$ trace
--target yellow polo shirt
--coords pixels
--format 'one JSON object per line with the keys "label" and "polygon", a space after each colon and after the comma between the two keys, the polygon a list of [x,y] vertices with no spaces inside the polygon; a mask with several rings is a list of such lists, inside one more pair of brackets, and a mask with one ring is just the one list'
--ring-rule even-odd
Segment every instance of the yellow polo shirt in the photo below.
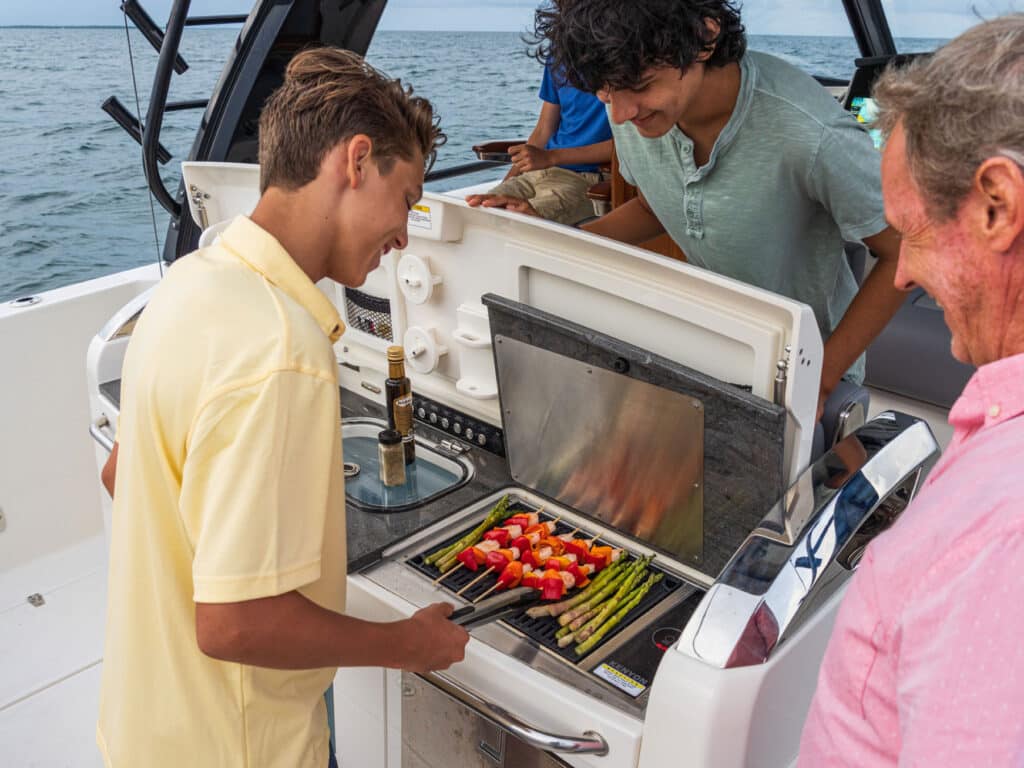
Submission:
{"label": "yellow polo shirt", "polygon": [[344,498],[338,384],[333,344],[344,330],[337,311],[270,234],[241,216],[209,247],[189,255],[170,268],[135,328],[125,359],[118,438],[120,449],[114,502],[106,638],[97,739],[107,765],[116,768],[325,767],[328,763],[328,731],[323,696],[336,670],[281,671],[214,660],[201,652],[196,643],[195,603],[237,602],[297,591],[328,610],[344,611],[346,562]]}

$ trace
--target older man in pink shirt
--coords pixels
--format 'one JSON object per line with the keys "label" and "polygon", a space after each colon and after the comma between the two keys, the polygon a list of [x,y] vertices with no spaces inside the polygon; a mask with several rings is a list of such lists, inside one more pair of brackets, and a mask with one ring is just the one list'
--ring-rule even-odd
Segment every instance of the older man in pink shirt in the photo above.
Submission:
{"label": "older man in pink shirt", "polygon": [[906,290],[920,284],[940,303],[953,336],[953,355],[979,367],[949,415],[954,440],[901,520],[868,548],[841,606],[802,738],[799,766],[1024,766],[1024,189],[1024,15],[1016,14],[981,24],[947,45],[928,61],[885,76],[876,89],[887,140],[883,158],[883,188],[887,217],[903,237],[896,283]]}

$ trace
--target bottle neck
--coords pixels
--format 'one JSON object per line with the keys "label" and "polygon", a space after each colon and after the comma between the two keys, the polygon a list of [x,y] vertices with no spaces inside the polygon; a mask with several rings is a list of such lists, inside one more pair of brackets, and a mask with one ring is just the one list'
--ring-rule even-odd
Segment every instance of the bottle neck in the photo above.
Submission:
{"label": "bottle neck", "polygon": [[388,365],[389,367],[389,378],[396,379],[400,379],[405,377],[404,366],[404,361],[389,361]]}

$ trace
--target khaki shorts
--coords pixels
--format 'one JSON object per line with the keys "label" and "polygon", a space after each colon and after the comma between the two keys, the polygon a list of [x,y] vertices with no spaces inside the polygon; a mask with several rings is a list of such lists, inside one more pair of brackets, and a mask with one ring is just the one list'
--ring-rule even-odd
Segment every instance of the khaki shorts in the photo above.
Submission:
{"label": "khaki shorts", "polygon": [[580,173],[557,167],[528,172],[506,180],[491,190],[488,194],[499,194],[528,200],[539,215],[546,219],[572,225],[595,215],[592,202],[587,198],[587,190],[602,179],[599,173]]}

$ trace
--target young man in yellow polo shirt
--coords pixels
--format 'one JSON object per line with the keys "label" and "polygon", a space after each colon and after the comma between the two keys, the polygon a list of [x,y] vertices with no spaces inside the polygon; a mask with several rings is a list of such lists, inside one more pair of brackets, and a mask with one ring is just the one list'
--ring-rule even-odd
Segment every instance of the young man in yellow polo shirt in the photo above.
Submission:
{"label": "young man in yellow polo shirt", "polygon": [[446,619],[452,607],[438,603],[394,624],[366,622],[345,616],[346,541],[338,389],[333,345],[344,330],[337,309],[313,284],[324,277],[357,287],[390,248],[405,248],[407,211],[421,196],[425,165],[442,139],[429,102],[413,96],[346,51],[319,49],[298,54],[260,117],[261,199],[251,217],[238,217],[212,246],[189,255],[170,269],[135,328],[124,365],[119,440],[104,478],[116,477],[106,643],[97,739],[108,767],[326,767],[331,763],[324,695],[339,665],[392,667],[420,671],[445,668],[461,659],[469,635]]}

